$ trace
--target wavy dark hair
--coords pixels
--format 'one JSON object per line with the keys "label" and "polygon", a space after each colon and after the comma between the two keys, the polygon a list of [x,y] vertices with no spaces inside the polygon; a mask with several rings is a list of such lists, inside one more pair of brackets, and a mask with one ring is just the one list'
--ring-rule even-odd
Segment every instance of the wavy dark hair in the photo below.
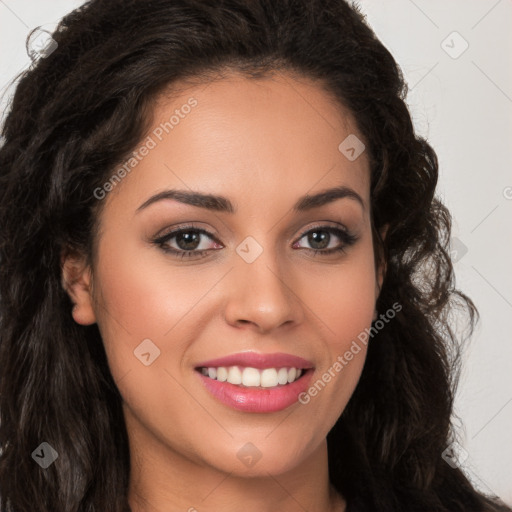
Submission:
{"label": "wavy dark hair", "polygon": [[[67,250],[78,251],[93,259],[100,202],[92,192],[106,182],[115,166],[126,159],[149,130],[154,101],[178,80],[192,80],[202,84],[235,70],[251,80],[282,71],[313,79],[353,114],[370,156],[372,223],[376,261],[386,262],[386,274],[376,308],[383,313],[397,301],[403,307],[394,320],[372,337],[361,379],[345,411],[327,436],[330,481],[347,501],[349,511],[394,511],[466,512],[510,510],[495,497],[485,497],[474,489],[460,468],[447,464],[441,454],[455,438],[451,417],[463,341],[468,338],[479,315],[471,300],[456,288],[449,250],[451,216],[435,194],[439,162],[427,141],[416,135],[405,103],[406,85],[398,65],[368,25],[358,6],[335,0],[92,0],[63,18],[52,36],[59,47],[21,75],[4,125],[0,161],[0,509],[5,512],[127,512],[130,457],[120,395],[112,378],[97,325],[78,326],[70,315],[72,304],[62,284],[62,252]],[[58,461],[43,471],[30,456],[44,440],[59,452]],[[454,332],[452,312],[463,314],[468,328],[464,337]],[[384,241],[378,230],[389,225]]]}

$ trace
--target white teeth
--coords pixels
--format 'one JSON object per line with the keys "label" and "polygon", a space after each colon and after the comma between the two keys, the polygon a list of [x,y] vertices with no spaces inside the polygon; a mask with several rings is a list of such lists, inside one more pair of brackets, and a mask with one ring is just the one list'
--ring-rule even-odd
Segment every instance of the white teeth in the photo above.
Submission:
{"label": "white teeth", "polygon": [[278,383],[277,370],[272,368],[270,369],[264,369],[261,374],[261,386],[264,387],[273,387],[277,386]]}
{"label": "white teeth", "polygon": [[259,369],[248,367],[230,366],[232,367],[217,367],[201,368],[201,373],[210,378],[222,382],[226,382],[236,385],[242,385],[248,387],[257,387],[270,388],[291,383],[298,379],[303,373],[303,369],[281,367],[283,368],[273,368]]}
{"label": "white teeth", "polygon": [[261,379],[261,375],[258,369],[252,368],[245,368],[242,375],[242,384],[245,386],[249,386],[256,387],[260,386]]}
{"label": "white teeth", "polygon": [[282,385],[287,384],[288,382],[288,372],[287,368],[280,368],[277,374],[277,379],[279,384]]}
{"label": "white teeth", "polygon": [[232,384],[238,385],[242,383],[242,373],[238,367],[234,366],[229,368],[227,381]]}
{"label": "white teeth", "polygon": [[217,373],[216,380],[222,382],[226,381],[228,377],[228,373],[226,368],[224,367],[221,367],[217,368]]}

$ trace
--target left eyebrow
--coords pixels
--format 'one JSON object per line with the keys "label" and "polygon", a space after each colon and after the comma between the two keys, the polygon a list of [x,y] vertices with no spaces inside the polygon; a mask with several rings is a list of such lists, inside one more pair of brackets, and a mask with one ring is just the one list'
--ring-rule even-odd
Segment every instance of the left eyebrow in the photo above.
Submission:
{"label": "left eyebrow", "polygon": [[319,207],[339,199],[347,198],[355,200],[362,206],[363,210],[365,210],[364,202],[360,195],[350,188],[345,186],[340,186],[334,188],[328,189],[312,195],[306,195],[299,199],[293,208],[295,212],[301,212],[309,210],[313,208]]}
{"label": "left eyebrow", "polygon": [[[218,195],[206,194],[182,190],[167,190],[156,194],[148,199],[141,205],[137,208],[136,213],[144,209],[156,202],[163,200],[169,199],[194,206],[214,211],[230,213],[231,214],[236,213],[236,209],[228,198]],[[350,188],[345,186],[334,187],[312,195],[306,195],[300,198],[293,207],[294,211],[299,213],[323,206],[336,200],[345,198],[357,200],[365,211],[364,202],[360,195]]]}

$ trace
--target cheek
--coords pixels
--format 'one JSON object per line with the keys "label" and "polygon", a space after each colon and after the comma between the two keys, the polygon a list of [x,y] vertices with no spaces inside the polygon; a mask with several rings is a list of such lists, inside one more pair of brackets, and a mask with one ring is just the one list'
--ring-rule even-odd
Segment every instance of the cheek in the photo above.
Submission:
{"label": "cheek", "polygon": [[[335,422],[346,406],[357,384],[364,365],[369,339],[368,335],[375,309],[376,293],[376,278],[372,244],[368,243],[360,247],[338,267],[310,276],[304,288],[305,301],[311,308],[317,319],[317,326],[324,334],[325,352],[326,356],[306,393],[300,400],[309,409],[311,414],[326,418],[326,432]],[[312,286],[311,282],[316,282],[318,286]]]}
{"label": "cheek", "polygon": [[[173,354],[179,354],[183,348],[180,344],[180,339],[173,337],[173,331],[178,332],[207,290],[215,283],[216,277],[189,270],[185,272],[175,271],[166,264],[155,264],[155,253],[151,250],[142,250],[135,244],[112,238],[104,241],[98,256],[99,263],[94,278],[97,283],[95,298],[97,319],[113,375],[120,377],[129,370],[142,366],[134,353],[144,341],[149,339],[156,346],[148,345],[154,351],[168,352],[172,347],[170,358],[176,360]],[[173,342],[169,344],[171,337]]]}
{"label": "cheek", "polygon": [[375,308],[376,297],[376,276],[374,263],[373,250],[371,242],[365,241],[342,262],[334,267],[323,269],[317,269],[313,274],[309,274],[305,286],[305,300],[326,328],[332,348],[342,350],[349,340],[355,339],[359,333],[371,324]]}

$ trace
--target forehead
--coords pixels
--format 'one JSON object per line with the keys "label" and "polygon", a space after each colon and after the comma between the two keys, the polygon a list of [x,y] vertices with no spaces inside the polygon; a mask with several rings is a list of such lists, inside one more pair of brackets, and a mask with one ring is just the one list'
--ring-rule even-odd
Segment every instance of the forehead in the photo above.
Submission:
{"label": "forehead", "polygon": [[365,200],[369,200],[369,176],[368,161],[364,150],[357,159],[347,158],[347,142],[359,141],[364,146],[353,116],[327,92],[320,83],[303,77],[278,72],[269,77],[253,79],[234,73],[206,83],[181,83],[172,87],[155,102],[151,127],[146,136],[135,150],[139,155],[128,176],[109,198],[115,197],[124,187],[133,200],[166,188],[187,188],[215,193],[221,190],[227,196],[232,188],[234,196],[244,190],[269,196],[279,194],[299,196],[313,189],[321,189],[342,184],[354,187]]}

